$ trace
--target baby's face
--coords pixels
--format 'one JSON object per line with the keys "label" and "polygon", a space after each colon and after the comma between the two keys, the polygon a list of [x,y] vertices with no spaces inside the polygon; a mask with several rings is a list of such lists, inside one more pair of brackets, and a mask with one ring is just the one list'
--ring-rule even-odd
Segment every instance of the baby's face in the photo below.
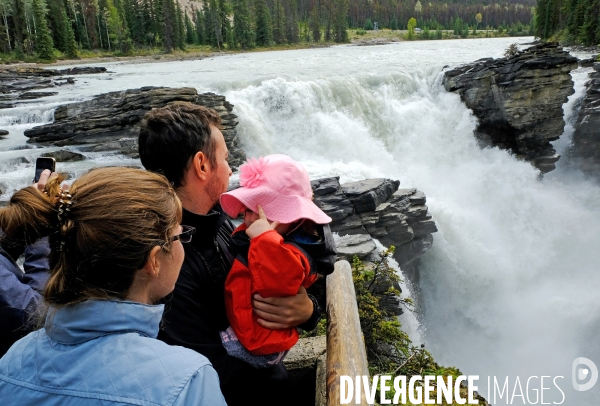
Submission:
{"label": "baby's face", "polygon": [[245,209],[244,214],[244,223],[248,228],[255,221],[259,219],[259,215],[251,210],[249,209]]}

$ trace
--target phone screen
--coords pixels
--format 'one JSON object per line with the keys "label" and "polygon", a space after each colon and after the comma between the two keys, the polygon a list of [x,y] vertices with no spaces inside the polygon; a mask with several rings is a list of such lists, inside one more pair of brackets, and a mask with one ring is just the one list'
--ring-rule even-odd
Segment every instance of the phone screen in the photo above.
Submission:
{"label": "phone screen", "polygon": [[55,170],[55,159],[53,158],[45,157],[44,157],[37,158],[36,163],[34,182],[38,182],[42,172],[46,169],[48,169],[52,172],[56,171]]}

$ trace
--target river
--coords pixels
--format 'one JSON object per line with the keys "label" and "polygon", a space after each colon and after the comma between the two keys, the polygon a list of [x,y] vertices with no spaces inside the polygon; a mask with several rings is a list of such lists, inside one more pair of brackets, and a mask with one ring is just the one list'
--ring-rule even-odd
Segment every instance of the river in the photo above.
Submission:
{"label": "river", "polygon": [[[0,127],[12,131],[6,140],[0,141],[0,180],[13,190],[27,183],[33,175],[33,163],[22,162],[21,156],[33,162],[41,149],[13,150],[25,145],[24,129],[52,120],[53,107],[66,101],[87,99],[102,92],[147,86],[189,86],[222,94],[235,105],[242,145],[249,156],[283,152],[306,164],[312,177],[340,175],[342,183],[372,177],[387,177],[401,180],[401,187],[416,187],[426,193],[428,207],[439,229],[432,249],[422,258],[418,287],[418,331],[410,332],[416,341],[423,341],[439,363],[458,366],[466,375],[480,375],[479,392],[487,398],[487,377],[495,377],[503,384],[507,376],[511,395],[519,376],[523,392],[529,376],[551,376],[565,394],[565,405],[598,405],[600,384],[588,392],[575,392],[571,384],[571,365],[576,357],[588,357],[600,365],[600,307],[599,296],[600,186],[586,180],[564,157],[556,170],[539,179],[537,171],[528,163],[517,160],[504,150],[478,148],[473,133],[477,121],[456,95],[447,93],[441,85],[441,69],[487,57],[500,57],[509,44],[530,42],[531,38],[484,39],[406,42],[370,47],[343,46],[302,50],[248,53],[207,58],[202,60],[155,63],[107,63],[110,74],[77,76],[76,86],[59,88],[57,96],[12,110],[0,110]],[[133,160],[105,153],[87,154],[92,160],[59,165],[59,169],[78,175],[92,166],[138,164]],[[577,93],[564,105],[565,117],[571,121],[588,70],[573,71]],[[562,394],[547,377],[544,402],[561,401]],[[570,121],[562,138],[554,144],[559,153],[567,153],[572,129]],[[534,402],[540,378],[531,380],[527,404]],[[516,388],[517,396],[511,404],[524,404]],[[502,398],[492,404],[510,404]]]}

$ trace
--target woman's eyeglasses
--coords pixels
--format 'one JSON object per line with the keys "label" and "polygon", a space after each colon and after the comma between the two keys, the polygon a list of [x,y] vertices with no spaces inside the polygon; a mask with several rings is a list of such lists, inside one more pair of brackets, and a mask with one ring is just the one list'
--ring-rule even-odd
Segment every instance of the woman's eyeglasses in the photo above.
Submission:
{"label": "woman's eyeglasses", "polygon": [[187,243],[191,242],[193,234],[194,234],[196,230],[195,228],[190,226],[182,225],[182,231],[180,234],[172,236],[169,241],[172,242],[179,240],[182,243]]}

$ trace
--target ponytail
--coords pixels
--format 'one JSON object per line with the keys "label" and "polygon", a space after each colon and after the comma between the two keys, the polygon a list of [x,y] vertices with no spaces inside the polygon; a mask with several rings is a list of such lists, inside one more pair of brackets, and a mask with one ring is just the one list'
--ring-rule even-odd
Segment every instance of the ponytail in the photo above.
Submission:
{"label": "ponytail", "polygon": [[120,167],[106,167],[91,170],[73,183],[68,194],[61,191],[60,184],[63,179],[59,176],[48,183],[44,193],[31,186],[17,191],[12,197],[7,207],[0,209],[0,228],[3,234],[1,242],[3,249],[7,242],[17,242],[24,246],[32,243],[42,237],[48,236],[51,249],[50,264],[50,276],[44,291],[45,303],[51,306],[59,307],[91,299],[125,298],[133,282],[136,272],[144,266],[153,247],[161,246],[167,253],[171,247],[170,236],[173,230],[181,221],[182,208],[173,188],[164,176],[139,169]]}
{"label": "ponytail", "polygon": [[8,205],[0,210],[0,228],[2,231],[2,246],[24,246],[32,244],[40,238],[44,237],[55,231],[58,221],[55,203],[60,192],[60,183],[65,179],[61,175],[49,181],[44,193],[32,186],[24,188],[14,193],[10,200]]}

